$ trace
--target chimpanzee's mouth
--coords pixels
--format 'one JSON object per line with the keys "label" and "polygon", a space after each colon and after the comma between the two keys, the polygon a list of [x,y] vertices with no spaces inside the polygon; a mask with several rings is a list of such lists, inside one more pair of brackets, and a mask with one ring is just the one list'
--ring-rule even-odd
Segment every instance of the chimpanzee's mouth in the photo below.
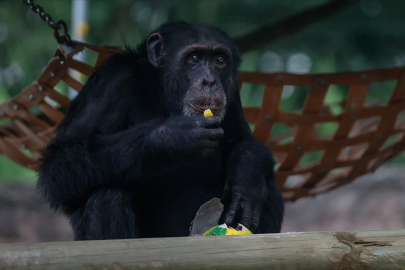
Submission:
{"label": "chimpanzee's mouth", "polygon": [[190,102],[187,102],[189,106],[191,111],[197,114],[202,115],[203,115],[204,111],[208,109],[210,109],[215,116],[220,116],[220,114],[224,109],[223,107],[209,106],[199,106]]}

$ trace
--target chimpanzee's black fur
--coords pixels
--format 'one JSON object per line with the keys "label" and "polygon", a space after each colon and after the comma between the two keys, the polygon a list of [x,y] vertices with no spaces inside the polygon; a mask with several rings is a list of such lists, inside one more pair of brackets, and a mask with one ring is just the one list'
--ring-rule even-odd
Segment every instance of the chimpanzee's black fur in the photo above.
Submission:
{"label": "chimpanzee's black fur", "polygon": [[[73,101],[53,140],[45,151],[40,170],[38,186],[42,195],[52,207],[65,213],[69,218],[77,240],[152,237],[185,236],[189,234],[189,226],[200,206],[214,197],[220,197],[225,205],[222,221],[230,225],[241,223],[258,233],[279,233],[283,217],[283,201],[274,179],[273,158],[268,148],[253,139],[249,126],[244,119],[237,84],[237,69],[240,61],[237,48],[225,33],[211,26],[169,23],[155,30],[136,50],[128,49],[122,54],[114,54],[100,66],[88,80],[82,91]],[[201,114],[205,108],[211,108],[215,116],[205,119]]]}

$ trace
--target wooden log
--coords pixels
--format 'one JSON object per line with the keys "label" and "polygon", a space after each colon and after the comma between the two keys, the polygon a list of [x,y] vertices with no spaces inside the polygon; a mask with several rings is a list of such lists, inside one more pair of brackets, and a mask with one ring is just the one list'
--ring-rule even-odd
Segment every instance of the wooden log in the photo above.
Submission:
{"label": "wooden log", "polygon": [[0,244],[0,269],[73,269],[102,270],[145,269],[185,269],[189,270],[198,269],[256,269],[281,269],[310,270],[333,269],[338,270],[405,269],[405,230],[393,231],[324,232],[270,234],[266,235],[201,237],[167,238],[69,242],[62,242],[31,244]]}

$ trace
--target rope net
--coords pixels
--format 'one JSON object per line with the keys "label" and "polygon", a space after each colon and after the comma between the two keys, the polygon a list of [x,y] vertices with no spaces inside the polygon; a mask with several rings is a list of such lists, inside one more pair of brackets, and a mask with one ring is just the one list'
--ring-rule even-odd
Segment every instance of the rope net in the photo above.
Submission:
{"label": "rope net", "polygon": [[[284,73],[269,74],[257,72],[240,72],[239,77],[240,89],[246,84],[264,87],[261,106],[244,108],[245,119],[252,125],[254,137],[270,147],[277,161],[276,180],[283,193],[285,199],[289,201],[326,192],[350,182],[357,177],[375,170],[388,159],[405,149],[405,67],[369,71],[332,74],[307,74],[303,75]],[[38,170],[38,161],[44,148],[52,138],[56,127],[63,118],[70,101],[65,95],[56,90],[55,86],[63,83],[79,92],[84,85],[69,75],[69,69],[88,77],[112,53],[122,52],[118,47],[94,46],[83,43],[75,42],[74,50],[60,45],[51,60],[36,80],[9,101],[0,105],[0,153],[23,166],[34,170]],[[280,108],[280,103],[285,86],[305,86],[309,88],[302,108],[296,111],[287,111]],[[366,97],[370,84],[395,80],[395,88],[387,102],[378,104],[365,104]],[[335,103],[325,103],[325,98],[332,85],[344,85],[350,87],[346,99]],[[98,53],[94,65],[77,61],[72,57],[85,49]],[[332,131],[325,135],[321,128],[326,125],[333,126]],[[276,126],[284,126],[281,130]]]}

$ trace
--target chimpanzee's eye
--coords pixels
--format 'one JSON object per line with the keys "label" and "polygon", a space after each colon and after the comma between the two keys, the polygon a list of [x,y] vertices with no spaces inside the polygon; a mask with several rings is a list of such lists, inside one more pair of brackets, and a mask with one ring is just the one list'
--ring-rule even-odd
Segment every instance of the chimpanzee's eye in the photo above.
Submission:
{"label": "chimpanzee's eye", "polygon": [[196,54],[192,54],[191,56],[192,60],[196,62],[199,61],[200,61],[200,57]]}
{"label": "chimpanzee's eye", "polygon": [[217,62],[222,64],[226,61],[225,60],[223,56],[219,56],[217,59]]}

